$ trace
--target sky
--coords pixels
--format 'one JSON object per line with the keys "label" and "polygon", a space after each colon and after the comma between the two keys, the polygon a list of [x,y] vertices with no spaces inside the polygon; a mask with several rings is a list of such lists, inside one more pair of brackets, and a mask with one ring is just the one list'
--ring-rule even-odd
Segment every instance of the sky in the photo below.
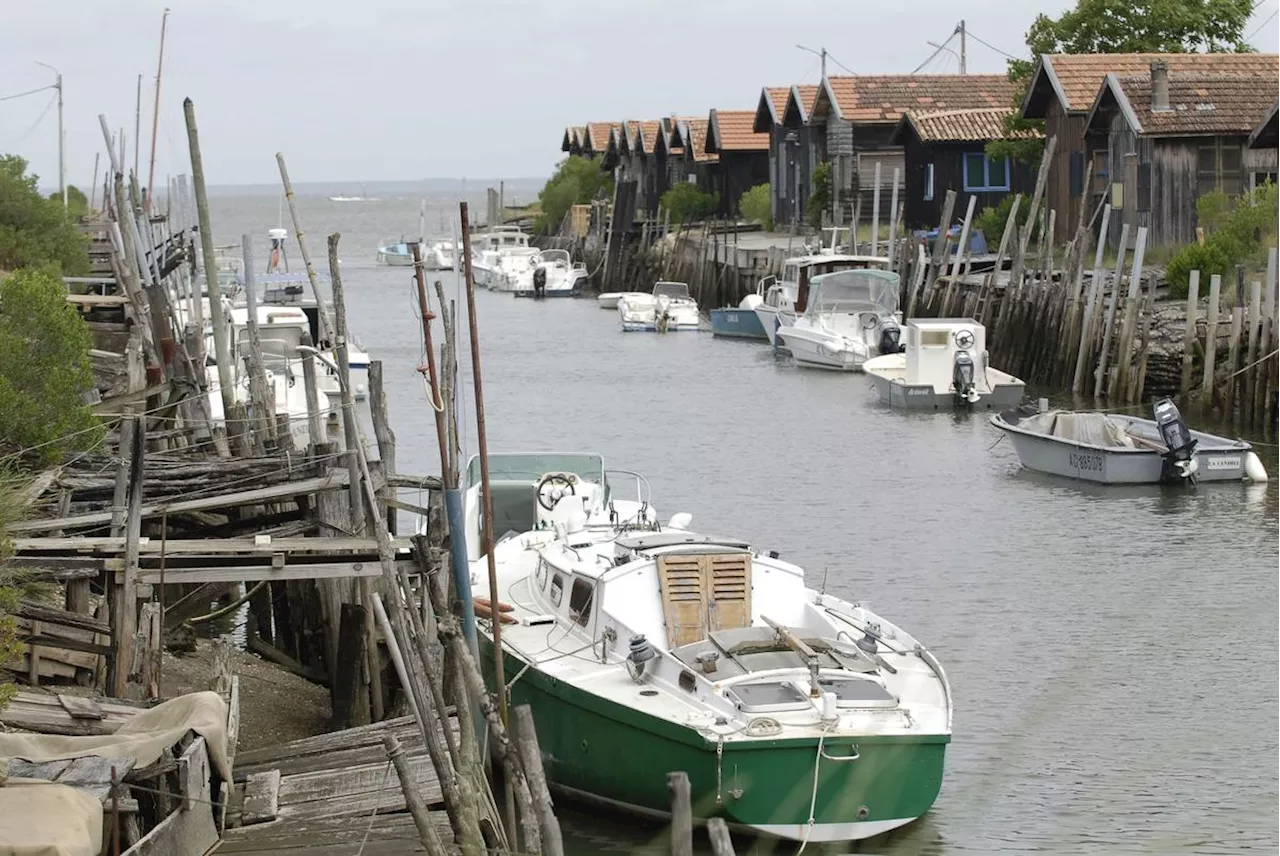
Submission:
{"label": "sky", "polygon": [[[795,46],[828,50],[828,73],[909,73],[931,56],[965,14],[969,73],[1004,72],[1005,54],[1025,54],[1024,33],[1038,12],[1055,16],[1073,4],[1067,0],[972,0],[961,7],[935,0],[890,3],[820,0],[640,0],[631,3],[567,0],[170,0],[156,148],[156,178],[190,171],[181,102],[189,96],[195,105],[208,184],[217,185],[277,182],[274,154],[284,151],[293,181],[417,181],[428,178],[519,178],[548,176],[561,156],[560,141],[565,125],[755,108],[762,87],[819,81],[819,58]],[[142,74],[142,173],[146,174],[163,0],[4,0],[0,38],[0,98],[53,83],[53,73],[36,62],[55,66],[64,75],[67,181],[84,187],[92,181],[94,154],[105,151],[98,115],[105,114],[112,129],[124,128],[132,166],[138,74]],[[47,187],[57,184],[57,115],[52,90],[0,102],[0,151],[21,154]],[[1256,49],[1280,51],[1279,0],[1260,0],[1248,29]],[[939,74],[958,70],[956,56],[943,51],[924,69]]]}

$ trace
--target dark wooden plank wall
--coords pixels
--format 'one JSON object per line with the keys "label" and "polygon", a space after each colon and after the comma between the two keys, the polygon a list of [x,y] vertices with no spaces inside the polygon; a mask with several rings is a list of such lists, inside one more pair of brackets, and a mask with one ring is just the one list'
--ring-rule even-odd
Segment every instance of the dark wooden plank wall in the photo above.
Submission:
{"label": "dark wooden plank wall", "polygon": [[[1029,194],[1034,190],[1035,171],[1026,165],[1010,162],[1010,190],[971,194],[964,191],[963,160],[966,153],[983,153],[984,146],[980,143],[946,144],[923,144],[914,133],[908,133],[904,142],[905,174],[902,191],[904,200],[903,215],[906,227],[912,229],[931,229],[938,226],[947,189],[957,192],[955,215],[956,222],[963,218],[971,195],[978,196],[975,211],[980,212],[987,207],[997,207],[1004,198],[1013,193]],[[882,172],[883,187],[881,199],[881,218],[884,223],[890,198],[885,192],[891,188],[892,175],[885,177]],[[934,190],[932,200],[924,200],[926,169],[931,162],[934,166]],[[989,244],[1000,240],[998,236],[986,236]]]}
{"label": "dark wooden plank wall", "polygon": [[1085,141],[1085,113],[1064,113],[1060,103],[1055,97],[1046,111],[1046,135],[1057,137],[1055,154],[1051,164],[1045,191],[1046,210],[1056,210],[1055,241],[1062,242],[1069,240],[1078,220],[1080,208],[1089,194],[1073,196],[1071,192],[1071,165],[1072,153],[1080,153],[1077,157],[1087,157],[1089,149]]}
{"label": "dark wooden plank wall", "polygon": [[756,185],[770,183],[770,157],[768,151],[726,152],[721,151],[720,156],[720,171],[723,182],[723,189],[720,202],[720,213],[725,216],[733,216],[739,213],[739,203],[741,196]]}

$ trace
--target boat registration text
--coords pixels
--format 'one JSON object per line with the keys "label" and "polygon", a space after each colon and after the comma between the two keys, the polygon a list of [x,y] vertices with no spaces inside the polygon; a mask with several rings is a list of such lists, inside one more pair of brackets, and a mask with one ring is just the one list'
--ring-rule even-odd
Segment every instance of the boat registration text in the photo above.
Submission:
{"label": "boat registration text", "polygon": [[1069,453],[1069,462],[1071,467],[1076,470],[1100,473],[1104,471],[1104,464],[1102,455],[1097,453],[1078,452],[1074,451]]}
{"label": "boat registration text", "polygon": [[1206,464],[1206,468],[1212,470],[1236,469],[1241,466],[1241,458],[1232,456],[1234,457],[1212,457],[1207,459]]}

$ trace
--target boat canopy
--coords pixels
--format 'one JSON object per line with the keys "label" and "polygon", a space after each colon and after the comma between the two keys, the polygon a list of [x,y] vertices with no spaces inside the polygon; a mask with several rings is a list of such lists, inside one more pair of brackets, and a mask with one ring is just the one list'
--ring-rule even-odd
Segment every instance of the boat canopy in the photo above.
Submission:
{"label": "boat canopy", "polygon": [[570,267],[571,257],[567,251],[560,249],[545,249],[540,251],[541,264],[552,265],[561,264],[566,267]]}
{"label": "boat canopy", "polygon": [[653,297],[658,297],[663,296],[671,298],[678,298],[691,299],[688,284],[681,282],[657,282],[654,287],[652,293]]}
{"label": "boat canopy", "polygon": [[1077,412],[1054,410],[1023,418],[1012,423],[1029,432],[1072,442],[1105,448],[1134,448],[1135,444],[1122,425],[1118,424],[1105,414],[1098,412]]}
{"label": "boat canopy", "polygon": [[900,280],[897,274],[886,271],[870,269],[840,271],[815,277],[810,285],[811,297],[805,315],[814,314],[874,312],[879,315],[889,315],[897,310],[899,303]]}

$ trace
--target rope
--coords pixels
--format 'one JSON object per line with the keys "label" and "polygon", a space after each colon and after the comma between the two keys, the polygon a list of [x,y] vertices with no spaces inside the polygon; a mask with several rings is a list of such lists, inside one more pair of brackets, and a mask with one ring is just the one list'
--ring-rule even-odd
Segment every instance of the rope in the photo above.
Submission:
{"label": "rope", "polygon": [[808,844],[811,833],[816,821],[816,801],[818,789],[820,764],[823,754],[826,733],[833,727],[838,720],[827,724],[820,734],[815,760],[813,782],[809,815],[806,828],[802,838],[801,845],[797,852],[797,856],[803,853]]}

